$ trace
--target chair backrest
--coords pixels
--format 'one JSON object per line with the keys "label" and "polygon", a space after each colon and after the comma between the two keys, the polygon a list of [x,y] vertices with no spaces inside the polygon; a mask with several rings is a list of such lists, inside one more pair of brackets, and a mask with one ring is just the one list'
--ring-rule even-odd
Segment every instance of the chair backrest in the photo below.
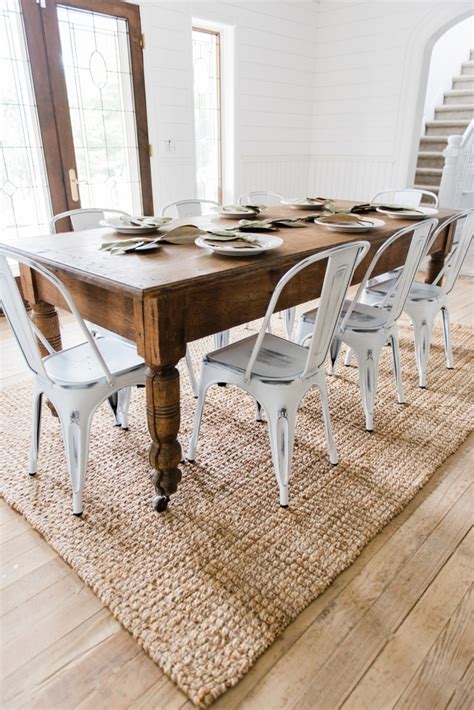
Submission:
{"label": "chair backrest", "polygon": [[370,202],[382,204],[394,204],[402,206],[417,208],[426,197],[425,202],[429,202],[429,206],[438,207],[438,198],[436,194],[430,191],[414,188],[399,188],[380,191],[374,195]]}
{"label": "chair backrest", "polygon": [[97,228],[101,220],[105,218],[106,214],[111,214],[131,217],[128,213],[120,210],[105,208],[83,208],[72,210],[57,214],[51,220],[49,225],[51,234],[56,233],[56,223],[62,219],[70,218],[73,229],[75,231]]}
{"label": "chair backrest", "polygon": [[448,225],[465,220],[459,240],[453,244],[450,252],[446,258],[443,267],[433,283],[436,285],[444,278],[441,288],[444,293],[448,294],[453,288],[461,270],[464,261],[474,237],[474,209],[469,209],[456,214],[446,220],[438,227],[433,236],[433,243],[434,243],[440,231],[444,230]]}
{"label": "chair backrest", "polygon": [[190,199],[173,202],[162,208],[162,216],[166,216],[170,212],[178,217],[185,217],[196,216],[208,213],[215,212],[215,207],[220,207],[219,203],[211,200]]}
{"label": "chair backrest", "polygon": [[246,380],[250,379],[271,318],[281,293],[290,280],[304,269],[320,261],[327,260],[326,268],[317,315],[313,328],[313,332],[304,369],[299,376],[303,378],[308,377],[321,367],[326,358],[336,327],[351,279],[357,265],[371,247],[367,241],[356,241],[328,249],[306,258],[290,269],[280,280],[276,286],[270,301],[246,369]]}
{"label": "chair backrest", "polygon": [[278,193],[269,191],[255,191],[242,194],[238,201],[239,205],[251,204],[271,206],[279,205],[285,198],[284,196]]}
{"label": "chair backrest", "polygon": [[411,239],[404,265],[399,269],[391,287],[388,291],[379,307],[387,311],[390,315],[390,322],[394,322],[400,317],[406,302],[411,287],[415,279],[417,271],[430,243],[432,234],[438,223],[438,219],[427,219],[408,226],[395,233],[380,246],[372,259],[349,308],[339,326],[339,331],[343,331],[355,306],[360,299],[362,293],[367,286],[376,265],[383,253],[396,242],[411,234]]}
{"label": "chair backrest", "polygon": [[59,279],[46,268],[27,257],[20,255],[11,249],[0,247],[0,298],[3,310],[7,318],[28,366],[33,372],[47,381],[51,382],[46,372],[36,338],[40,340],[48,352],[52,354],[54,350],[28,316],[24,303],[11,269],[9,259],[22,264],[39,273],[53,284],[59,292],[76,319],[85,339],[89,344],[109,384],[114,385],[114,379],[83,320],[69,292]]}

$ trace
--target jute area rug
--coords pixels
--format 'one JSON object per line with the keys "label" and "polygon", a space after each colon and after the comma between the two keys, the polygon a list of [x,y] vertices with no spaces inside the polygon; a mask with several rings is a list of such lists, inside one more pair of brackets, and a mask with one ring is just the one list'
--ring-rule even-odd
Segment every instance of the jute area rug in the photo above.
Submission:
{"label": "jute area rug", "polygon": [[[114,429],[107,406],[98,411],[93,425],[83,518],[71,516],[71,494],[58,422],[45,411],[37,478],[29,478],[26,472],[29,437],[30,389],[28,382],[2,391],[2,486],[5,499],[23,514],[92,589],[158,665],[198,706],[206,706],[240,680],[259,656],[298,614],[353,562],[368,542],[405,506],[439,466],[467,437],[473,421],[472,379],[469,368],[474,348],[472,329],[453,326],[456,370],[445,370],[440,330],[436,330],[430,359],[429,390],[418,389],[410,329],[402,330],[402,364],[408,405],[396,404],[388,347],[382,357],[374,434],[365,433],[355,367],[345,368],[341,362],[329,384],[330,404],[340,461],[334,468],[327,461],[317,392],[311,393],[303,400],[298,420],[289,509],[280,509],[265,425],[255,423],[253,402],[239,389],[213,387],[208,398],[196,464],[183,466],[183,480],[166,513],[159,516],[149,508],[152,495],[146,458],[148,445],[143,390],[133,392],[129,432]],[[182,443],[187,445],[195,407],[183,367]],[[207,340],[193,345],[196,364],[211,342]]]}

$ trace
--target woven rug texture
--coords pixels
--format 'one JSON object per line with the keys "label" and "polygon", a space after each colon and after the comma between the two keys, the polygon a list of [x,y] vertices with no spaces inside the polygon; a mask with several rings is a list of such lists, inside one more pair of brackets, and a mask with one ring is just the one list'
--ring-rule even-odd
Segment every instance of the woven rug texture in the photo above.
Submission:
{"label": "woven rug texture", "polygon": [[[30,381],[5,388],[1,396],[1,486],[3,495],[80,575],[164,672],[183,690],[196,706],[206,706],[238,682],[289,623],[345,569],[380,530],[403,509],[444,460],[457,449],[470,432],[473,420],[473,329],[455,324],[452,329],[456,369],[445,369],[441,331],[435,330],[430,360],[428,390],[418,388],[411,329],[401,328],[402,369],[407,405],[397,404],[392,376],[390,347],[383,349],[373,435],[365,432],[355,366],[343,367],[341,357],[334,376],[328,380],[330,407],[340,463],[330,467],[326,452],[317,390],[308,394],[299,409],[288,509],[280,509],[265,424],[255,423],[254,403],[241,389],[213,387],[209,392],[195,465],[183,465],[183,481],[164,515],[151,511],[152,490],[147,461],[148,437],[145,418],[144,390],[133,390],[128,433],[113,427],[109,408],[104,404],[94,417],[85,494],[85,512],[81,519],[71,515],[71,494],[59,424],[44,408],[38,475],[34,479],[27,475],[31,398]],[[181,439],[185,453],[195,408],[185,368],[181,367],[183,389]],[[213,348],[209,338],[191,345],[197,371],[202,353]],[[233,338],[249,335],[242,329],[233,332]],[[276,319],[276,333],[284,322]]]}

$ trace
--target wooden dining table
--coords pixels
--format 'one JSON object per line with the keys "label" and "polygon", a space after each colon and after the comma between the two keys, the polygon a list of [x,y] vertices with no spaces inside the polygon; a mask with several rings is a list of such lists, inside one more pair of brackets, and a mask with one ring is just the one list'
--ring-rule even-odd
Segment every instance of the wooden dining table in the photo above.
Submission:
{"label": "wooden dining table", "polygon": [[[329,247],[360,239],[368,240],[372,247],[355,273],[353,283],[360,282],[373,253],[388,237],[409,224],[408,220],[394,220],[379,214],[368,214],[385,219],[385,225],[362,234],[336,232],[311,222],[297,228],[281,227],[276,234],[283,239],[283,245],[274,251],[248,256],[231,257],[214,254],[193,244],[182,245],[164,244],[156,251],[118,256],[99,250],[102,242],[120,238],[109,229],[103,228],[10,240],[0,239],[1,245],[34,259],[54,272],[69,289],[83,318],[136,342],[138,352],[146,362],[146,414],[151,441],[149,456],[155,490],[154,507],[158,510],[164,509],[163,502],[176,492],[182,475],[179,466],[183,454],[178,439],[180,423],[180,389],[177,363],[185,354],[187,343],[263,316],[276,283],[284,273],[302,259]],[[55,350],[62,348],[57,307],[66,307],[55,288],[41,275],[25,267],[20,267],[23,296],[31,304],[33,320]],[[278,304],[279,311],[317,298],[320,294],[325,264],[317,263],[302,272],[287,285]],[[439,236],[432,248],[425,280],[431,283],[439,272],[452,243],[453,231],[450,224]],[[373,275],[386,272],[403,264],[409,241],[402,240],[384,253]],[[231,220],[207,215],[173,222],[172,226],[185,223],[203,227],[229,227],[237,223]],[[280,205],[265,212],[265,219],[305,214]],[[453,214],[453,210],[440,209],[437,216],[441,223]]]}

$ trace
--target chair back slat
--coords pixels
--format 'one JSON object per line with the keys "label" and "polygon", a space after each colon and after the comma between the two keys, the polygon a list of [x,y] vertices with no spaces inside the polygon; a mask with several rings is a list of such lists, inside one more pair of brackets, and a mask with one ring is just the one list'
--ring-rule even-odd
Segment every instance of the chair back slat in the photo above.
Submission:
{"label": "chair back slat", "polygon": [[260,204],[268,206],[275,206],[280,204],[286,198],[279,193],[268,191],[253,191],[241,195],[238,201],[238,205],[253,204]]}
{"label": "chair back slat", "polygon": [[214,207],[219,207],[219,203],[211,200],[190,199],[173,202],[163,207],[161,214],[165,217],[170,212],[175,214],[178,218],[185,217],[191,217],[214,212]]}
{"label": "chair back slat", "polygon": [[283,290],[290,280],[296,276],[302,270],[316,263],[327,259],[326,270],[321,293],[318,317],[314,324],[312,341],[309,349],[305,367],[300,377],[307,377],[321,366],[326,357],[350,282],[357,265],[370,248],[370,244],[365,241],[356,241],[322,251],[303,260],[290,269],[280,280],[276,286],[269,304],[247,366],[245,379],[251,379],[252,371],[263,343],[270,320]]}
{"label": "chair back slat", "polygon": [[15,279],[6,256],[0,252],[0,298],[3,310],[13,332],[29,369],[42,378],[48,380],[44,367],[43,361],[34,332],[33,324],[28,315]]}
{"label": "chair back slat", "polygon": [[50,233],[56,233],[56,226],[57,222],[63,219],[69,218],[72,225],[73,231],[77,231],[96,228],[100,226],[100,222],[106,215],[110,214],[128,217],[132,216],[121,210],[105,208],[79,208],[81,209],[71,210],[55,215],[50,222]]}
{"label": "chair back slat", "polygon": [[429,202],[431,206],[438,207],[438,198],[436,194],[430,191],[416,188],[400,188],[396,189],[389,189],[378,192],[372,198],[370,202],[373,204],[394,204],[409,207],[416,208],[420,205],[424,198],[429,198],[424,202]]}

